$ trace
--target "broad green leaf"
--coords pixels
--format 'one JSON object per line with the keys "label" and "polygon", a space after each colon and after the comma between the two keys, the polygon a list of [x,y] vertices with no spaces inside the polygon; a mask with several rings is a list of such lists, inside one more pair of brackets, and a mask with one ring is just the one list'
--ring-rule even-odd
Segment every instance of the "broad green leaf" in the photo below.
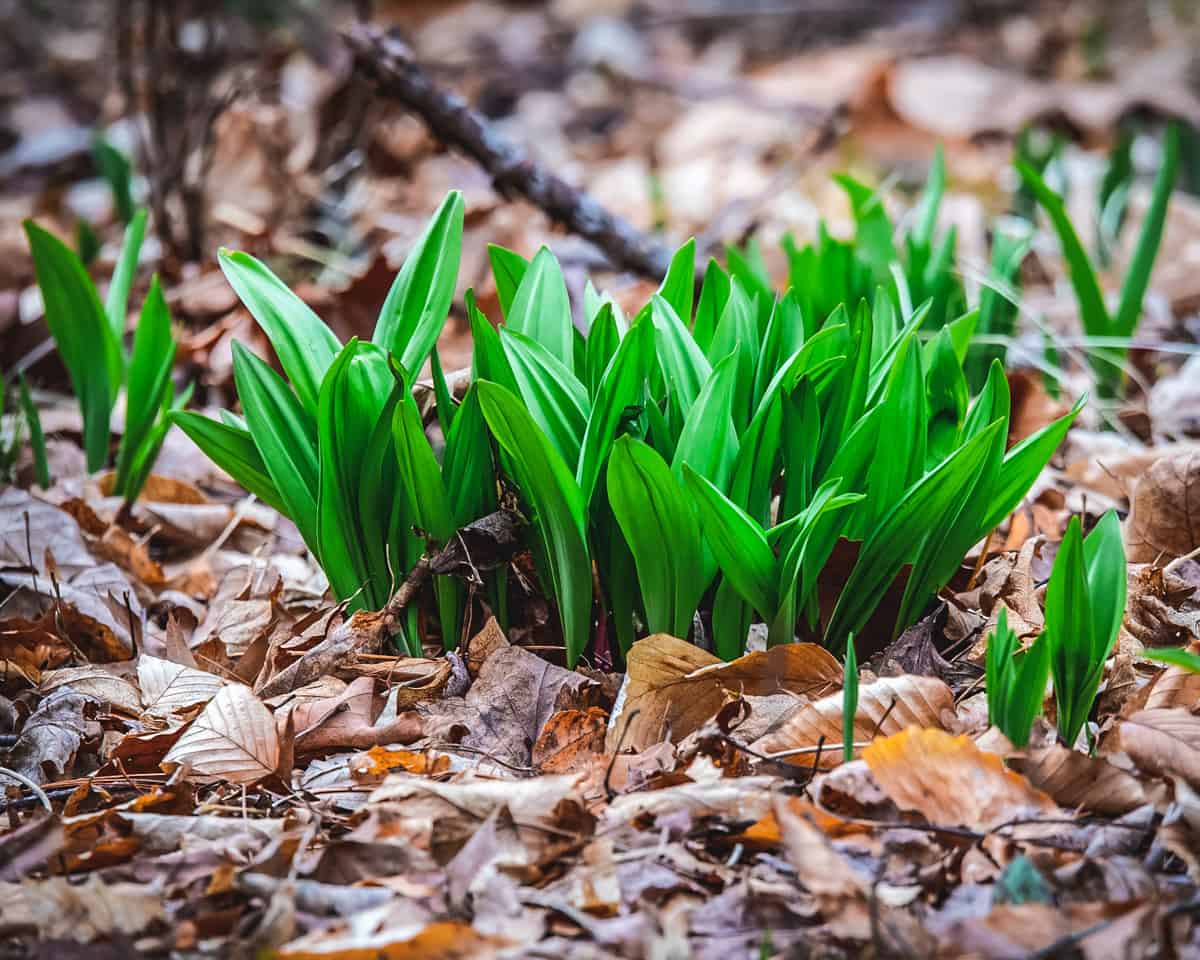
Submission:
{"label": "broad green leaf", "polygon": [[590,407],[586,389],[568,368],[539,343],[507,327],[501,329],[501,341],[526,408],[567,464],[572,467],[579,463],[581,445],[587,424]]}
{"label": "broad green leaf", "polygon": [[651,318],[655,329],[660,368],[668,389],[670,414],[669,421],[675,439],[711,371],[711,365],[671,305],[656,294],[651,300]]}
{"label": "broad green leaf", "polygon": [[435,398],[435,410],[440,428],[444,437],[448,436],[453,422],[455,411],[455,405],[441,363],[436,344],[430,354],[430,366]]}
{"label": "broad green leaf", "polygon": [[1021,441],[1005,454],[994,488],[990,507],[977,527],[975,540],[981,539],[1008,516],[1026,494],[1059,445],[1086,402],[1085,394],[1067,414]]}
{"label": "broad green leaf", "polygon": [[1091,627],[1090,600],[1080,523],[1077,516],[1072,518],[1060,547],[1046,588],[1045,605],[1046,633],[1050,640],[1051,667],[1058,710],[1058,726],[1060,734],[1068,746],[1073,746],[1087,719],[1103,665],[1102,657],[1097,668],[1092,658],[1092,638],[1087,635]]}
{"label": "broad green leaf", "polygon": [[529,266],[529,261],[519,254],[498,245],[488,244],[488,251],[501,312],[501,318],[507,318],[518,289]]}
{"label": "broad green leaf", "polygon": [[464,398],[446,439],[442,472],[454,525],[459,528],[496,510],[496,487],[491,448],[476,389],[473,385]]}
{"label": "broad green leaf", "polygon": [[759,355],[759,335],[754,305],[744,292],[739,282],[734,279],[725,309],[706,354],[709,361],[714,367],[725,358],[732,355],[736,358],[737,373],[733,383],[733,391],[728,408],[732,413],[733,421],[739,432],[745,428],[752,413],[756,360]]}
{"label": "broad green leaf", "polygon": [[1145,659],[1186,670],[1193,673],[1200,673],[1200,656],[1182,648],[1157,648],[1143,651],[1140,656]]}
{"label": "broad green leaf", "polygon": [[966,494],[977,477],[1001,424],[997,422],[966,443],[912,487],[881,520],[863,545],[857,562],[843,588],[826,632],[826,644],[834,649],[840,648],[849,634],[861,631],[917,543],[924,537],[931,518],[945,515]]}
{"label": "broad green leaf", "polygon": [[127,377],[125,429],[119,446],[116,465],[115,493],[131,501],[138,491],[129,482],[135,456],[148,436],[163,405],[163,399],[171,383],[171,374],[177,346],[172,335],[170,315],[156,275],[143,305],[135,336]]}
{"label": "broad green leaf", "polygon": [[286,506],[283,512],[295,522],[306,544],[319,557],[317,530],[317,503],[320,489],[316,421],[299,402],[288,386],[271,367],[236,341],[233,345],[234,377],[248,428],[274,486]]}
{"label": "broad green leaf", "polygon": [[695,498],[704,538],[713,551],[722,572],[739,594],[765,619],[773,617],[778,606],[777,567],[774,554],[761,527],[744,511],[733,503],[711,482],[685,465],[683,471],[685,485]]}
{"label": "broad green leaf", "polygon": [[450,191],[410,251],[392,285],[381,309],[372,340],[387,353],[396,355],[404,369],[418,375],[437,340],[449,312],[456,285],[461,251],[464,210],[464,201],[461,192]]}
{"label": "broad green leaf", "polygon": [[559,263],[548,248],[542,247],[535,256],[522,278],[506,317],[507,329],[524,335],[540,344],[568,370],[574,370],[573,324],[566,285]]}
{"label": "broad green leaf", "polygon": [[27,220],[24,224],[44,305],[46,322],[69,376],[83,416],[83,437],[88,471],[101,469],[107,459],[110,435],[110,417],[122,377],[123,365],[119,340],[114,336],[94,286],[75,253],[53,235]]}
{"label": "broad green leaf", "polygon": [[517,473],[517,481],[535,513],[535,529],[550,588],[558,606],[569,665],[573,667],[588,643],[591,623],[592,589],[591,563],[586,540],[585,504],[579,488],[562,458],[546,438],[516,396],[495,383],[480,381],[477,388],[483,415],[497,441],[511,460]]}
{"label": "broad green leaf", "polygon": [[613,512],[631,549],[637,569],[649,631],[684,638],[688,635],[696,608],[708,584],[700,559],[702,552],[699,526],[690,503],[678,481],[662,458],[648,445],[627,436],[616,441],[607,468],[607,489]]}
{"label": "broad green leaf", "polygon": [[714,259],[710,258],[703,279],[693,327],[693,337],[701,351],[706,351],[714,334],[718,321],[724,312],[731,288],[731,278]]}
{"label": "broad green leaf", "polygon": [[486,379],[499,383],[512,392],[518,392],[517,383],[500,339],[499,333],[477,307],[473,290],[467,289],[465,300],[473,346],[472,367],[472,380]]}
{"label": "broad green leaf", "polygon": [[868,467],[866,488],[870,493],[869,522],[878,521],[891,509],[910,485],[924,473],[926,458],[926,400],[920,351],[914,337],[910,336],[901,347],[892,368],[885,395],[877,408],[880,412],[879,435],[886,438],[890,451],[887,455],[872,457]]}
{"label": "broad green leaf", "polygon": [[226,278],[271,342],[285,374],[301,403],[311,416],[316,416],[320,391],[325,374],[341,349],[339,342],[327,325],[273,273],[261,262],[245,253],[220,250],[218,260]]}
{"label": "broad green leaf", "polygon": [[737,434],[730,413],[739,370],[736,353],[731,353],[716,365],[692,407],[685,422],[677,443],[671,465],[672,472],[682,481],[682,471],[685,464],[723,491],[727,489],[739,448]]}
{"label": "broad green leaf", "polygon": [[676,314],[685,325],[690,323],[692,315],[696,277],[695,268],[695,239],[691,238],[673,254],[666,274],[658,290],[658,294],[671,305]]}
{"label": "broad green leaf", "polygon": [[654,331],[651,323],[644,320],[635,326],[619,345],[600,382],[583,436],[576,475],[585,502],[590,503],[602,466],[608,455],[622,421],[636,412],[643,402],[645,380],[654,356]]}
{"label": "broad green leaf", "polygon": [[1092,643],[1093,656],[1100,661],[1107,659],[1116,641],[1125,611],[1127,584],[1127,574],[1120,522],[1115,510],[1109,509],[1083,542],[1083,552],[1089,591],[1091,620],[1088,632]]}
{"label": "broad green leaf", "polygon": [[220,468],[230,475],[234,480],[260,500],[287,516],[288,511],[249,432],[232,424],[216,421],[194,412],[178,411],[171,414],[171,420]]}
{"label": "broad green leaf", "polygon": [[584,380],[590,397],[595,398],[606,371],[622,340],[615,318],[613,303],[606,302],[600,306],[591,324],[585,347]]}
{"label": "broad green leaf", "polygon": [[[317,530],[321,563],[337,598],[350,603],[350,609],[379,609],[387,601],[390,581],[386,571],[372,570],[366,543],[368,532],[362,528],[358,496],[371,439],[377,426],[388,429],[383,416],[393,385],[393,378],[381,348],[352,339],[331,364],[321,385],[317,418],[319,485]],[[376,527],[369,535],[377,538],[380,532]]]}
{"label": "broad green leaf", "polygon": [[888,275],[888,268],[896,259],[896,252],[892,238],[893,228],[878,192],[846,175],[842,174],[833,178],[844,189],[850,200],[856,223],[856,242],[857,252],[871,267],[877,280],[884,280]]}
{"label": "broad green leaf", "polygon": [[745,654],[745,645],[750,625],[753,618],[753,609],[743,598],[728,578],[721,577],[714,595],[711,620],[712,624],[714,652],[727,663]]}
{"label": "broad green leaf", "polygon": [[118,344],[122,343],[125,331],[128,297],[135,275],[146,226],[147,212],[143,209],[137,211],[128,222],[124,235],[121,251],[109,286],[105,306],[105,311],[113,336]]}

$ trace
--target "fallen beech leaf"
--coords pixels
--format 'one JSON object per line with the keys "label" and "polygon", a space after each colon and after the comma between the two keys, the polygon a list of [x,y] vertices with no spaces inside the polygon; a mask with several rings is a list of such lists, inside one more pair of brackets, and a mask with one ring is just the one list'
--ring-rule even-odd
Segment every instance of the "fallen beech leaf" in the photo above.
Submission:
{"label": "fallen beech leaf", "polygon": [[1134,486],[1130,498],[1130,512],[1125,524],[1124,536],[1128,563],[1165,563],[1190,552],[1200,543],[1200,452],[1192,450],[1162,457],[1143,473]]}
{"label": "fallen beech leaf", "polygon": [[394,771],[401,771],[413,774],[430,776],[446,772],[450,766],[450,757],[445,754],[436,754],[382,746],[377,745],[350,758],[349,769],[358,782],[376,782],[374,778],[381,778],[385,775]]}
{"label": "fallen beech leaf", "polygon": [[1053,906],[1041,903],[1003,904],[995,906],[986,915],[967,918],[942,927],[940,933],[943,944],[955,956],[998,958],[1016,958],[1040,955],[1065,937],[1079,936],[1078,943],[1065,950],[1057,950],[1045,956],[1078,956],[1093,959],[1156,955],[1153,930],[1154,910],[1152,905],[1132,901],[1114,903],[1076,902]]}
{"label": "fallen beech leaf", "polygon": [[383,698],[376,694],[377,681],[370,677],[359,677],[336,696],[313,703],[300,702],[292,712],[296,733],[294,744],[297,754],[321,753],[334,749],[366,749],[380,744],[411,743],[422,737],[423,725],[415,711],[405,711],[389,721],[376,726],[384,705]]}
{"label": "fallen beech leaf", "polygon": [[91,664],[83,666],[43,672],[39,690],[43,695],[61,687],[69,687],[78,693],[102,703],[106,703],[132,716],[138,716],[142,710],[142,703],[138,688],[128,680],[106,669],[104,665]]}
{"label": "fallen beech leaf", "polygon": [[563,710],[552,715],[543,728],[533,748],[532,761],[535,767],[547,773],[564,773],[583,768],[596,757],[603,753],[607,720],[607,714],[598,707],[590,707],[585,710]]}
{"label": "fallen beech leaf", "polygon": [[[61,687],[45,698],[25,722],[15,743],[9,752],[4,765],[40,784],[58,779],[68,772],[74,763],[75,755],[87,734],[84,710],[89,700],[68,687]],[[0,786],[12,781],[0,773]]]}
{"label": "fallen beech leaf", "polygon": [[1117,736],[1120,749],[1127,753],[1139,768],[1150,774],[1182,777],[1194,788],[1200,785],[1200,718],[1183,708],[1141,710],[1117,725]]}
{"label": "fallen beech leaf", "polygon": [[552,664],[521,647],[502,646],[486,659],[464,699],[465,705],[478,711],[478,720],[472,723],[463,743],[506,761],[522,766],[530,764],[532,748],[545,724],[556,711],[567,709],[584,709],[598,702],[600,690],[597,683],[581,674]]}
{"label": "fallen beech leaf", "polygon": [[279,759],[280,747],[274,719],[269,709],[257,699],[249,688],[240,684],[228,684],[217,693],[166,755],[163,761],[188,765],[190,778],[205,780],[220,779],[235,783],[253,783],[275,772]]}
{"label": "fallen beech leaf", "polygon": [[413,907],[406,902],[389,904],[355,913],[343,922],[317,930],[279,948],[275,955],[282,960],[361,960],[384,957],[388,960],[457,960],[468,957],[485,959],[496,954],[508,941],[480,935],[468,924],[459,921],[413,922]]}
{"label": "fallen beech leaf", "polygon": [[684,783],[660,789],[627,794],[616,797],[603,813],[601,833],[617,824],[632,822],[641,818],[687,814],[693,818],[710,817],[724,817],[745,821],[757,821],[770,812],[775,790],[782,782],[778,778],[766,776],[751,776]]}
{"label": "fallen beech leaf", "polygon": [[728,699],[741,694],[763,696],[782,692],[817,697],[841,686],[842,667],[826,649],[810,643],[788,644],[754,652],[727,663],[683,640],[661,633],[636,642],[630,650],[623,702],[614,710],[605,747],[609,752],[631,748],[638,752],[667,738],[675,744],[713,718]]}
{"label": "fallen beech leaf", "polygon": [[[1151,684],[1143,706],[1145,710],[1164,709],[1177,707],[1192,710],[1200,705],[1200,674],[1178,666],[1168,666]],[[1193,646],[1189,646],[1189,652],[1197,652]]]}
{"label": "fallen beech leaf", "polygon": [[783,844],[798,880],[814,897],[823,916],[837,937],[852,940],[868,940],[871,936],[872,922],[867,890],[862,880],[847,860],[835,851],[826,835],[811,821],[793,809],[787,798],[781,797],[775,801],[773,811]]}
{"label": "fallen beech leaf", "polygon": [[151,923],[165,919],[161,893],[146,884],[105,881],[92,872],[82,882],[64,877],[52,877],[45,880],[0,885],[0,916],[7,927],[34,926],[41,938],[85,943],[119,934],[134,935],[146,929]]}
{"label": "fallen beech leaf", "polygon": [[[947,718],[954,716],[954,696],[944,682],[934,677],[920,676],[881,677],[860,687],[854,726],[854,742],[868,741],[877,736],[887,736],[910,727],[943,728]],[[824,747],[820,755],[819,766],[826,768],[842,763],[842,736],[843,698],[840,692],[799,707],[786,717],[778,727],[753,743],[750,747],[757,752],[769,755],[791,750],[816,747],[823,739]],[[798,754],[785,759],[796,765],[811,767],[818,759],[815,749],[811,754]]]}
{"label": "fallen beech leaf", "polygon": [[940,730],[910,728],[887,738],[877,739],[863,751],[863,757],[879,785],[901,809],[918,812],[934,825],[986,830],[1016,818],[1033,814],[1053,814],[1058,810],[1050,797],[1035,788],[1021,775],[1006,769],[1000,756],[982,751],[965,735],[956,737]]}
{"label": "fallen beech leaf", "polygon": [[221,677],[177,663],[143,654],[138,661],[137,673],[143,700],[145,714],[167,718],[187,708],[207,703],[227,683]]}
{"label": "fallen beech leaf", "polygon": [[60,579],[70,580],[76,575],[95,566],[96,561],[87,549],[78,525],[68,513],[16,487],[9,487],[0,494],[0,569],[11,568],[20,569],[32,564],[40,576],[46,576],[45,559],[48,553],[53,557]]}
{"label": "fallen beech leaf", "polygon": [[1103,760],[1065,747],[1060,744],[1054,744],[1044,749],[1032,751],[1026,756],[1009,757],[1008,766],[1025,776],[1034,787],[1043,791],[1063,807],[1084,809],[1098,814],[1121,815],[1148,802],[1147,792],[1143,784],[1131,774]]}

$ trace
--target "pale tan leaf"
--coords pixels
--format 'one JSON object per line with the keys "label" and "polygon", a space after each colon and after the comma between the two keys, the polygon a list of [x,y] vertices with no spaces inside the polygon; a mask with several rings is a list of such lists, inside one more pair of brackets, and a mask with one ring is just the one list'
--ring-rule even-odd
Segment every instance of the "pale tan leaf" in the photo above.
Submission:
{"label": "pale tan leaf", "polygon": [[1050,797],[1033,786],[1026,778],[1006,768],[999,755],[982,751],[965,735],[955,737],[941,730],[910,728],[887,738],[877,739],[862,753],[877,782],[900,809],[918,812],[931,823],[940,826],[960,826],[980,830],[987,830],[1014,819],[1034,814],[1053,815],[1058,811]]}
{"label": "pale tan leaf", "polygon": [[1145,710],[1167,709],[1177,707],[1191,710],[1200,704],[1200,673],[1176,666],[1168,666],[1153,682],[1147,695],[1144,706]]}
{"label": "pale tan leaf", "polygon": [[1083,809],[1097,814],[1121,815],[1148,802],[1147,790],[1135,776],[1097,757],[1092,757],[1055,743],[1044,749],[1036,750],[1025,756],[1016,756],[1009,759],[1008,766],[1022,774],[1037,788],[1049,794],[1060,806]]}
{"label": "pale tan leaf", "polygon": [[274,772],[279,762],[280,746],[273,716],[268,708],[257,699],[249,688],[239,684],[229,684],[219,691],[171,749],[163,761],[189,765],[191,777],[198,779],[221,779],[236,783],[250,783],[258,781]]}
{"label": "pale tan leaf", "polygon": [[136,717],[141,712],[142,702],[137,688],[129,680],[117,675],[104,664],[89,664],[87,665],[43,672],[38,691],[45,695],[60,687],[67,686],[82,695],[110,705]]}
{"label": "pale tan leaf", "polygon": [[145,713],[153,716],[168,717],[186,708],[208,703],[226,683],[221,677],[177,663],[143,654],[139,659],[137,671]]}
{"label": "pale tan leaf", "polygon": [[345,958],[385,957],[389,960],[455,960],[469,956],[484,960],[495,955],[509,941],[480,935],[470,925],[457,921],[426,922],[409,903],[402,901],[355,913],[345,920],[322,927],[282,946],[276,953],[280,960],[341,960]]}
{"label": "pale tan leaf", "polygon": [[[877,736],[887,736],[909,727],[943,728],[954,713],[954,695],[944,682],[934,677],[905,675],[897,677],[883,677],[860,687],[854,723],[854,742],[868,741]],[[751,744],[753,750],[768,755],[795,750],[808,750],[824,742],[819,758],[816,752],[796,754],[785,759],[797,765],[830,767],[842,762],[842,744],[843,694],[838,692],[798,708],[775,729]]]}
{"label": "pale tan leaf", "polygon": [[1200,718],[1182,708],[1141,710],[1119,724],[1117,734],[1120,748],[1130,756],[1140,769],[1152,774],[1181,777],[1194,787],[1200,784]]}
{"label": "pale tan leaf", "polygon": [[815,644],[789,644],[751,653],[727,663],[685,641],[661,633],[635,643],[630,651],[623,699],[614,710],[607,742],[608,751],[631,748],[638,751],[665,739],[676,743],[713,718],[728,699],[743,694],[762,696],[783,692],[818,697],[841,685],[842,667],[830,653]]}

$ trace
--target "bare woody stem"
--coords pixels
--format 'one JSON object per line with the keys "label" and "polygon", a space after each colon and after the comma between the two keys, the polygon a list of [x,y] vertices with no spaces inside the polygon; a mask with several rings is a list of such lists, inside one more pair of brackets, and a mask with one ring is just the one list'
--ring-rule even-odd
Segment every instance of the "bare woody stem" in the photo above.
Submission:
{"label": "bare woody stem", "polygon": [[532,160],[523,150],[503,137],[458,95],[440,87],[414,60],[412,51],[402,40],[365,25],[357,25],[344,38],[354,55],[357,70],[374,82],[378,95],[393,100],[420,117],[437,139],[473,158],[492,178],[495,189],[505,197],[522,196],[556,222],[593,243],[617,266],[656,280],[665,276],[670,260],[669,249],[602,207],[599,203]]}

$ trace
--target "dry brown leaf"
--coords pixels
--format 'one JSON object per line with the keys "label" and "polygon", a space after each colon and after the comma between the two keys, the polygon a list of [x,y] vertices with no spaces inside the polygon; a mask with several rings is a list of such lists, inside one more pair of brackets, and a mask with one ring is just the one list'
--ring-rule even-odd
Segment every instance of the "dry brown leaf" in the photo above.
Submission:
{"label": "dry brown leaf", "polygon": [[872,922],[867,888],[850,863],[835,850],[826,835],[810,820],[795,810],[787,797],[778,797],[774,805],[773,812],[785,850],[796,872],[797,880],[813,895],[822,914],[836,936],[852,940],[868,940],[871,936]]}
{"label": "dry brown leaf", "polygon": [[370,958],[386,958],[390,960],[464,960],[469,957],[484,960],[496,954],[508,941],[480,935],[468,924],[460,921],[414,922],[412,906],[406,901],[357,912],[344,921],[314,931],[281,947],[275,953],[282,960],[354,960]]}
{"label": "dry brown leaf", "polygon": [[574,709],[557,711],[546,723],[532,749],[532,761],[534,766],[545,773],[565,773],[584,768],[603,752],[608,715],[599,707],[590,707],[585,710]]}
{"label": "dry brown leaf", "polygon": [[12,929],[31,924],[44,939],[84,943],[121,934],[128,936],[138,934],[155,922],[165,920],[165,914],[161,894],[146,884],[104,881],[94,872],[82,881],[54,876],[43,881],[0,885],[0,922]]}
{"label": "dry brown leaf", "polygon": [[1128,563],[1164,563],[1188,553],[1200,545],[1200,452],[1192,450],[1160,457],[1138,480],[1131,493],[1130,512],[1125,524],[1124,535]]}
{"label": "dry brown leaf", "polygon": [[1006,769],[1000,756],[982,751],[965,735],[956,737],[940,730],[911,728],[886,738],[878,739],[863,751],[863,757],[880,786],[901,809],[918,812],[931,823],[940,826],[961,826],[978,830],[987,830],[1018,817],[1033,815],[1054,815],[1057,809],[1050,797],[1035,788],[1021,775]]}
{"label": "dry brown leaf", "polygon": [[1063,807],[1084,809],[1097,814],[1121,815],[1148,802],[1147,790],[1141,782],[1131,774],[1103,760],[1065,747],[1060,744],[1054,744],[1044,749],[1032,751],[1026,756],[1009,757],[1008,766],[1025,776],[1035,788],[1042,790]]}
{"label": "dry brown leaf", "polygon": [[676,743],[712,719],[728,698],[743,694],[762,696],[783,692],[816,697],[840,686],[843,668],[826,649],[807,643],[781,645],[764,652],[754,652],[727,663],[687,642],[661,633],[635,643],[629,654],[623,703],[614,711],[606,746],[610,752],[631,748],[638,752],[667,738]]}
{"label": "dry brown leaf", "polygon": [[254,783],[272,774],[279,764],[280,746],[274,719],[269,709],[243,684],[230,684],[221,688],[166,755],[163,761],[187,765],[192,779],[211,780],[220,779],[235,783]]}
{"label": "dry brown leaf", "polygon": [[227,683],[221,677],[177,663],[143,654],[138,661],[138,678],[146,714],[165,718],[192,707],[207,703]]}
{"label": "dry brown leaf", "polygon": [[[76,753],[88,735],[88,725],[84,718],[89,701],[69,687],[61,687],[45,698],[25,722],[15,743],[9,751],[4,765],[38,783],[43,783],[59,779],[71,769]],[[11,783],[9,779],[0,773],[0,784]]]}
{"label": "dry brown leaf", "polygon": [[421,737],[423,730],[422,722],[416,712],[406,711],[387,722],[376,725],[385,701],[376,691],[377,681],[370,677],[359,677],[335,696],[309,700],[300,699],[290,713],[296,732],[294,743],[297,753],[309,754],[348,748],[364,750],[377,745],[413,742]]}
{"label": "dry brown leaf", "polygon": [[1175,708],[1138,711],[1117,726],[1118,747],[1129,755],[1141,770],[1152,774],[1182,777],[1194,788],[1200,785],[1200,718],[1187,710]]}
{"label": "dry brown leaf", "polygon": [[[854,742],[868,741],[877,736],[887,736],[910,727],[944,728],[954,714],[954,697],[948,686],[938,678],[921,676],[882,677],[860,687],[854,726]],[[774,730],[754,742],[751,746],[756,752],[771,755],[785,751],[815,747],[824,741],[818,765],[828,768],[842,762],[842,742],[843,696],[838,692],[797,708]],[[810,754],[800,754],[787,758],[788,762],[802,766],[812,766],[818,759],[815,751]]]}
{"label": "dry brown leaf", "polygon": [[[1200,705],[1200,673],[1177,666],[1169,666],[1151,683],[1143,706],[1145,710],[1180,708],[1192,711]],[[1194,653],[1199,652],[1192,643],[1188,649]]]}
{"label": "dry brown leaf", "polygon": [[138,716],[142,710],[142,702],[137,687],[128,680],[100,664],[90,664],[81,666],[43,672],[39,690],[44,695],[61,687],[69,687],[78,693],[102,703],[110,705],[132,716]]}

